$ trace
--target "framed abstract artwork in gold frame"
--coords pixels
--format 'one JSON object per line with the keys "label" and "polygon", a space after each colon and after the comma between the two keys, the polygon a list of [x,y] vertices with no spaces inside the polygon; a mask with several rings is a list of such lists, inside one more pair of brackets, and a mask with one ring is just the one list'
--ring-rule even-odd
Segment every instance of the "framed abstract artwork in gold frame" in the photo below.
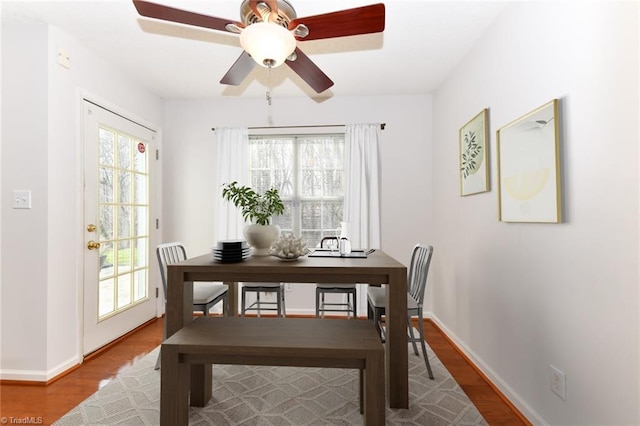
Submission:
{"label": "framed abstract artwork in gold frame", "polygon": [[489,191],[488,163],[488,128],[487,109],[484,109],[459,129],[460,193],[461,196],[465,196]]}
{"label": "framed abstract artwork in gold frame", "polygon": [[506,222],[561,223],[560,189],[558,100],[554,99],[506,125],[497,131],[497,168],[499,221]]}

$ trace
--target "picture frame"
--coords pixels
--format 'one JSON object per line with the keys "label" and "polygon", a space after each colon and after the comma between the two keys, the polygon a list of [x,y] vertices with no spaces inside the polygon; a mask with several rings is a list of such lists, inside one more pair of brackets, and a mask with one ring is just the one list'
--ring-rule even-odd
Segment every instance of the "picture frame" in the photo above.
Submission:
{"label": "picture frame", "polygon": [[499,221],[508,222],[561,223],[559,145],[559,131],[558,100],[554,99],[507,124],[498,130],[496,136],[497,159],[498,201],[498,213]]}
{"label": "picture frame", "polygon": [[485,108],[460,128],[459,133],[459,153],[460,195],[464,196],[487,192],[489,189],[488,161],[489,163],[488,150],[489,141],[488,132],[488,109]]}

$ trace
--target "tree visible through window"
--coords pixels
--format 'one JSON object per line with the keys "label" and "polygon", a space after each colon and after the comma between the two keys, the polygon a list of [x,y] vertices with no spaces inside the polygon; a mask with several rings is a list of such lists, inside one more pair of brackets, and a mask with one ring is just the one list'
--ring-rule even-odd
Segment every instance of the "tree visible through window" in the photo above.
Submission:
{"label": "tree visible through window", "polygon": [[249,146],[249,168],[251,187],[261,192],[273,187],[278,189],[285,205],[285,213],[274,218],[273,223],[279,225],[284,233],[288,231],[300,236],[309,247],[318,246],[323,236],[335,236],[343,217],[344,185],[344,134],[328,134],[327,135],[277,136],[251,136]]}

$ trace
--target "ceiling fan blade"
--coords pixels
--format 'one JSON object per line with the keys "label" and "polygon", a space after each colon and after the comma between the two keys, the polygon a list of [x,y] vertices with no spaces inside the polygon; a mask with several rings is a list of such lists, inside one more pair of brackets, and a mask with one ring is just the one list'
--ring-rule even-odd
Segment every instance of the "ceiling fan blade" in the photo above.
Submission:
{"label": "ceiling fan blade", "polygon": [[294,52],[297,56],[296,60],[292,61],[287,60],[284,62],[318,93],[324,92],[334,84],[332,80],[316,65],[311,61],[307,55],[303,53],[297,46]]}
{"label": "ceiling fan blade", "polygon": [[385,7],[383,3],[372,5],[340,11],[300,18],[292,20],[289,25],[290,30],[294,29],[299,24],[305,25],[309,30],[309,34],[303,38],[298,39],[304,41],[331,38],[357,35],[381,32],[385,29]]}
{"label": "ceiling fan blade", "polygon": [[227,24],[234,24],[242,29],[246,26],[240,22],[196,13],[158,4],[142,0],[133,0],[134,5],[141,16],[179,23],[222,31],[228,31],[226,28]]}
{"label": "ceiling fan blade", "polygon": [[222,84],[237,86],[241,84],[252,70],[256,64],[249,54],[244,50],[240,56],[220,81],[221,85]]}

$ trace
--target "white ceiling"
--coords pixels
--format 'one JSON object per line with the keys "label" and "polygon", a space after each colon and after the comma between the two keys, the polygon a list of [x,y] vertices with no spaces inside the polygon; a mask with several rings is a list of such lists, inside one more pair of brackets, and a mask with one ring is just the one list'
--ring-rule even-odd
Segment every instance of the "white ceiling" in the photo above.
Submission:
{"label": "white ceiling", "polygon": [[[335,96],[364,95],[388,95],[428,93],[434,90],[479,38],[508,2],[404,0],[384,0],[386,11],[386,27],[384,33],[313,41],[299,42],[298,46],[335,82],[333,87],[319,95],[286,66],[273,69],[269,78],[266,68],[256,67],[242,85],[236,87],[222,85],[218,82],[242,52],[237,35],[144,18],[138,15],[131,0],[97,1],[2,1],[2,18],[35,19],[45,21],[62,29],[96,54],[104,58],[153,92],[165,99],[212,99],[222,97],[264,97],[269,83],[273,95],[278,97],[307,96],[319,99]],[[239,11],[241,0],[151,0],[157,3],[218,17],[240,20]],[[372,4],[380,0],[290,0],[299,18]],[[69,51],[73,67],[73,52]]]}

